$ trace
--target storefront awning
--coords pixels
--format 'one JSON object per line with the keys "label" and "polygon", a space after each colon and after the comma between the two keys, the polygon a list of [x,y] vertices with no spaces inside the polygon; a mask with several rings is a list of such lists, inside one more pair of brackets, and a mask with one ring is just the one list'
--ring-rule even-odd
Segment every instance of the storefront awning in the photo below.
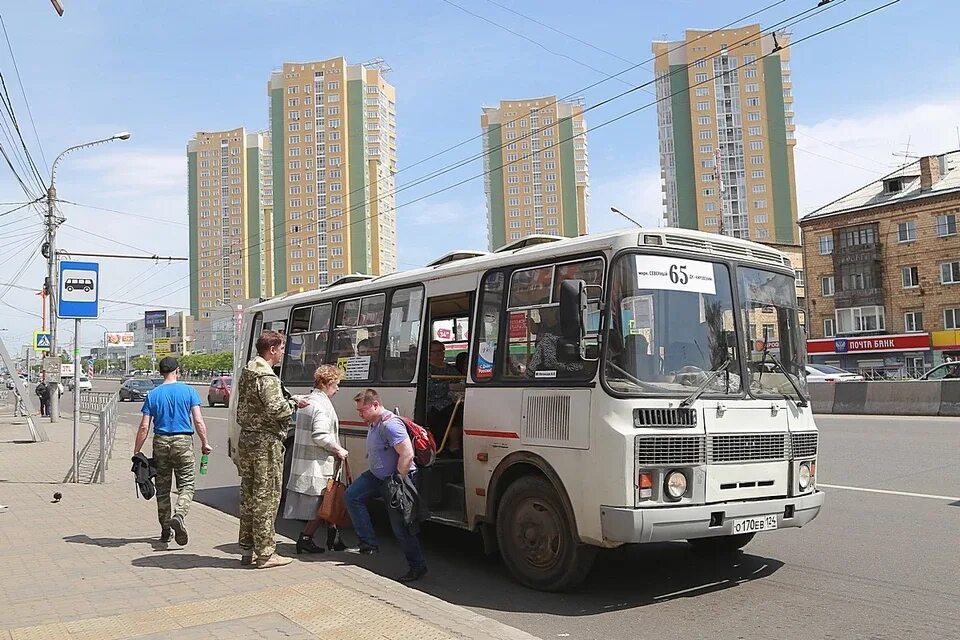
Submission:
{"label": "storefront awning", "polygon": [[889,335],[866,337],[842,337],[836,338],[807,340],[807,354],[881,353],[888,352],[917,351],[925,351],[931,349],[931,339],[929,333],[912,333],[906,334]]}

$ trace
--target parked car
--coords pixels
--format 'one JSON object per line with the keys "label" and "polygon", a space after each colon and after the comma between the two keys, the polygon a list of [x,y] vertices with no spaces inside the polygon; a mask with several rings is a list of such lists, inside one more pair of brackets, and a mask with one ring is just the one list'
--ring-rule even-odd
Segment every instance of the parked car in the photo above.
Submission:
{"label": "parked car", "polygon": [[864,381],[864,376],[852,373],[837,367],[829,365],[817,364],[809,364],[805,366],[807,382],[827,382],[831,383],[844,382]]}
{"label": "parked car", "polygon": [[943,380],[960,379],[960,362],[947,362],[935,367],[922,376],[920,380]]}
{"label": "parked car", "polygon": [[154,385],[154,386],[158,386],[162,385],[165,381],[163,377],[151,377],[150,380]]}
{"label": "parked car", "polygon": [[[92,383],[86,375],[81,374],[79,378],[79,391],[92,390]],[[74,383],[72,378],[68,378],[68,382],[67,384],[68,390],[72,391],[74,387]]]}
{"label": "parked car", "polygon": [[118,396],[119,401],[142,401],[155,386],[151,380],[142,378],[132,378],[123,383],[119,391]]}
{"label": "parked car", "polygon": [[227,407],[229,406],[231,392],[232,380],[232,376],[219,376],[212,380],[208,389],[207,401],[209,406],[212,407],[216,404],[220,403]]}

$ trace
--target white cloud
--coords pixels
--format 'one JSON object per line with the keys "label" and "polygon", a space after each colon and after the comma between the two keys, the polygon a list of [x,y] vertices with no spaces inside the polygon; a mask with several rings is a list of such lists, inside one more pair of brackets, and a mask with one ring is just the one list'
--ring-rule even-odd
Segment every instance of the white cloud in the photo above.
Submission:
{"label": "white cloud", "polygon": [[799,215],[804,215],[875,180],[904,163],[904,159],[892,154],[904,152],[909,139],[909,154],[915,156],[938,154],[958,147],[957,126],[960,122],[960,96],[938,99],[929,99],[919,103],[892,105],[884,109],[866,113],[860,118],[829,119],[809,124],[798,123],[797,131],[796,166]]}

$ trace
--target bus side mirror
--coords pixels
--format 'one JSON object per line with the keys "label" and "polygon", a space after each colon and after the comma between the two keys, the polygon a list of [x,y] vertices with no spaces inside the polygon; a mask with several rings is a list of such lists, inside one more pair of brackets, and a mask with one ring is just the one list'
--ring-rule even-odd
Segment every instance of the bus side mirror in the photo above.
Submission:
{"label": "bus side mirror", "polygon": [[563,338],[568,341],[579,344],[584,336],[587,319],[587,295],[585,282],[581,280],[563,280],[560,286],[560,328]]}

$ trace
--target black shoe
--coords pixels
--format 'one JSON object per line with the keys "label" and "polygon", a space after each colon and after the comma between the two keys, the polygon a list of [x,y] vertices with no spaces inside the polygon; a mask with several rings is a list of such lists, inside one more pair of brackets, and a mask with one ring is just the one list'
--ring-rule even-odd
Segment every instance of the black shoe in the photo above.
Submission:
{"label": "black shoe", "polygon": [[322,553],[326,550],[321,546],[316,545],[311,535],[305,534],[301,534],[296,543],[296,550],[297,554],[306,553]]}
{"label": "black shoe", "polygon": [[358,545],[359,553],[362,554],[376,554],[379,550],[378,546],[371,545],[361,541]]}
{"label": "black shoe", "polygon": [[170,528],[173,530],[176,543],[181,546],[185,546],[188,542],[188,533],[183,521],[183,517],[179,514],[172,517],[170,521]]}
{"label": "black shoe", "polygon": [[159,537],[159,542],[164,543],[169,543],[172,537],[172,533],[171,528],[167,527],[162,529],[160,539]]}
{"label": "black shoe", "polygon": [[403,583],[408,583],[416,581],[423,577],[427,572],[427,566],[417,568],[411,567],[406,574],[397,578],[397,581]]}
{"label": "black shoe", "polygon": [[343,551],[347,549],[347,547],[343,542],[336,527],[328,526],[326,546],[328,551]]}

